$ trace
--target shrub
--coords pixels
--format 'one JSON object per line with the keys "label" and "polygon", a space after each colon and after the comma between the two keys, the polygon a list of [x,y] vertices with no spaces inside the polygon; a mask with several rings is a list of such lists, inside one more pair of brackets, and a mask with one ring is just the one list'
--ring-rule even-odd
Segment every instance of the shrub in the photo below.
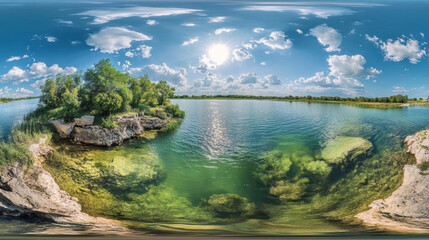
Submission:
{"label": "shrub", "polygon": [[68,121],[72,120],[78,113],[78,111],[80,107],[80,102],[78,99],[78,90],[79,89],[75,88],[70,92],[67,88],[63,96],[63,103],[62,114],[65,120]]}
{"label": "shrub", "polygon": [[122,97],[117,93],[111,91],[111,92],[97,94],[95,98],[94,99],[94,104],[96,109],[99,113],[106,114],[110,114],[118,111],[121,107],[121,105],[123,101]]}
{"label": "shrub", "polygon": [[138,104],[138,107],[139,111],[143,111],[146,115],[146,112],[149,112],[150,110],[150,106],[143,104]]}
{"label": "shrub", "polygon": [[101,126],[105,128],[109,128],[109,129],[118,127],[117,123],[114,119],[113,117],[106,117],[101,119]]}
{"label": "shrub", "polygon": [[186,117],[185,116],[185,112],[181,110],[180,111],[179,105],[175,104],[177,105],[170,104],[165,107],[167,108],[165,108],[168,113],[172,114],[173,117],[182,118]]}

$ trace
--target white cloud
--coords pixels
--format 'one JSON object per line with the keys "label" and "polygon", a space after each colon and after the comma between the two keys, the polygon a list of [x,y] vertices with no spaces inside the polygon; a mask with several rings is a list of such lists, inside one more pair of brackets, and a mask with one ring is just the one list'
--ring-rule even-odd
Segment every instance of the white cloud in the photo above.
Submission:
{"label": "white cloud", "polygon": [[197,71],[201,73],[205,73],[209,70],[215,70],[216,68],[216,63],[212,62],[206,55],[204,55],[199,58],[199,63],[198,67],[192,66],[190,66],[191,69],[195,71]]}
{"label": "white cloud", "polygon": [[255,28],[254,27],[253,32],[258,33],[260,33],[266,30],[263,28]]}
{"label": "white cloud", "polygon": [[283,50],[292,47],[292,42],[290,39],[286,39],[285,37],[285,33],[281,31],[273,31],[268,38],[260,38],[262,39],[255,41],[258,43],[263,44],[269,47],[274,50],[276,49],[280,49]]}
{"label": "white cloud", "polygon": [[124,8],[112,8],[104,10],[93,10],[85,11],[76,15],[83,15],[95,17],[94,18],[93,24],[103,24],[113,20],[124,18],[133,17],[147,18],[154,17],[175,15],[188,14],[197,12],[202,11],[197,9],[175,8],[169,8],[147,7],[128,7]]}
{"label": "white cloud", "polygon": [[239,82],[242,84],[256,84],[258,82],[258,78],[256,74],[257,73],[248,73],[244,74],[241,74],[239,77]]}
{"label": "white cloud", "polygon": [[351,10],[346,8],[341,7],[337,7],[331,6],[332,7],[320,6],[311,6],[295,5],[294,6],[292,2],[291,5],[254,5],[246,6],[240,10],[257,11],[282,12],[289,11],[294,11],[298,12],[302,16],[306,16],[313,15],[317,17],[326,19],[327,18],[333,16],[349,15],[355,12]]}
{"label": "white cloud", "polygon": [[5,74],[0,77],[3,82],[9,81],[20,82],[28,81],[31,79],[35,79],[52,76],[61,73],[66,75],[76,73],[77,69],[73,67],[67,67],[63,69],[56,64],[49,67],[43,62],[35,62],[26,70],[24,70],[16,66],[15,66]]}
{"label": "white cloud", "polygon": [[164,80],[169,82],[170,83],[178,86],[182,86],[186,84],[187,79],[186,77],[187,73],[186,69],[182,68],[180,68],[174,69],[167,66],[165,62],[161,65],[157,65],[153,64],[147,65],[141,68],[130,68],[129,73],[133,75],[140,75],[147,74],[153,82],[154,81],[160,81]]}
{"label": "white cloud", "polygon": [[281,85],[282,83],[279,77],[275,75],[271,74],[268,75],[264,77],[264,82],[269,85]]}
{"label": "white cloud", "polygon": [[213,17],[209,18],[209,23],[218,23],[223,22],[227,19],[226,18],[225,16],[219,16],[217,17]]}
{"label": "white cloud", "polygon": [[251,58],[252,56],[252,55],[248,50],[240,48],[236,49],[234,49],[232,53],[233,53],[234,59],[238,61],[243,61]]}
{"label": "white cloud", "polygon": [[268,64],[266,62],[262,62],[260,63],[262,66],[266,66]]}
{"label": "white cloud", "polygon": [[184,23],[182,24],[183,26],[192,27],[197,25],[194,23]]}
{"label": "white cloud", "polygon": [[409,91],[405,89],[405,88],[397,86],[393,86],[393,88],[392,92],[396,94],[407,94],[408,92]]}
{"label": "white cloud", "polygon": [[154,25],[159,23],[155,20],[147,20],[146,23],[148,25]]}
{"label": "white cloud", "polygon": [[71,41],[71,45],[77,45],[81,43],[80,41],[74,40],[76,41]]}
{"label": "white cloud", "polygon": [[404,35],[396,40],[389,39],[386,41],[381,40],[376,36],[370,36],[366,33],[366,39],[372,42],[384,52],[384,56],[385,60],[389,60],[391,61],[398,62],[407,59],[413,64],[417,64],[423,57],[427,55],[426,48],[423,46],[427,43],[421,43],[414,39],[407,39]]}
{"label": "white cloud", "polygon": [[7,62],[16,61],[21,59],[21,57],[19,56],[12,56],[5,61]]}
{"label": "white cloud", "polygon": [[309,30],[311,35],[316,37],[319,42],[320,43],[327,48],[324,49],[328,52],[339,51],[340,51],[339,47],[341,44],[342,40],[342,36],[338,31],[333,28],[329,27],[325,24],[323,24]]}
{"label": "white cloud", "polygon": [[58,39],[56,37],[50,36],[46,36],[45,38],[47,41],[53,43],[51,42],[56,42]]}
{"label": "white cloud", "polygon": [[128,50],[125,54],[125,56],[132,58],[135,56],[141,55],[143,59],[144,58],[148,58],[151,57],[151,53],[152,47],[150,46],[144,45],[140,45],[140,46],[133,50]]}
{"label": "white cloud", "polygon": [[35,93],[34,92],[30,90],[23,88],[17,88],[16,91],[16,93],[31,94]]}
{"label": "white cloud", "polygon": [[185,46],[193,44],[199,41],[199,38],[197,37],[193,38],[191,38],[187,41],[184,41],[182,44],[182,46]]}
{"label": "white cloud", "polygon": [[68,20],[57,19],[56,22],[62,24],[72,25],[74,23],[72,21]]}
{"label": "white cloud", "polygon": [[303,31],[300,29],[296,29],[296,32],[299,34],[303,34]]}
{"label": "white cloud", "polygon": [[125,28],[119,27],[108,27],[103,29],[99,32],[94,34],[90,34],[89,38],[86,41],[87,45],[94,47],[93,50],[99,50],[103,53],[114,53],[121,49],[130,48],[132,41],[141,41],[150,40],[153,38],[141,33],[129,30]]}
{"label": "white cloud", "polygon": [[220,28],[215,30],[215,34],[217,35],[221,34],[225,32],[227,33],[237,30],[234,28]]}
{"label": "white cloud", "polygon": [[327,61],[330,67],[327,75],[325,72],[317,72],[314,76],[307,78],[301,77],[293,82],[294,88],[303,88],[314,91],[316,90],[319,92],[332,89],[336,89],[348,94],[355,94],[365,87],[358,79],[360,78],[365,79],[369,79],[376,76],[381,73],[381,71],[371,67],[366,69],[363,66],[366,62],[365,58],[361,55],[352,55],[354,56],[342,55],[333,55],[328,57]]}

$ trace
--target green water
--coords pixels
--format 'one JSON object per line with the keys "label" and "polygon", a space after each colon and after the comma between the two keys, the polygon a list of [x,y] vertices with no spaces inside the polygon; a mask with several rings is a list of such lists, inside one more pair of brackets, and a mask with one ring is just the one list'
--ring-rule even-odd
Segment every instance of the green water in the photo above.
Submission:
{"label": "green water", "polygon": [[[186,113],[186,117],[178,130],[172,133],[159,135],[154,140],[136,139],[114,148],[100,148],[85,146],[75,146],[63,143],[57,145],[58,152],[54,158],[46,163],[47,170],[51,172],[61,187],[80,199],[84,211],[93,215],[119,219],[127,226],[153,233],[243,235],[333,234],[380,233],[376,230],[363,227],[352,217],[357,213],[365,210],[371,201],[389,196],[401,183],[403,165],[413,160],[404,151],[403,138],[428,126],[429,108],[417,107],[384,110],[352,107],[343,105],[269,101],[187,100],[174,100]],[[340,171],[329,164],[333,171],[322,179],[303,171],[303,165],[320,160],[320,152],[329,140],[334,139],[338,136],[357,137],[369,140],[373,145],[372,153]],[[282,201],[270,192],[270,184],[264,184],[258,176],[267,159],[262,156],[278,152],[291,157],[292,165],[296,172],[289,180],[292,184],[309,180],[305,187],[297,187],[293,190],[300,193],[298,199]],[[225,212],[211,205],[217,194],[234,194],[238,198],[235,212]]]}

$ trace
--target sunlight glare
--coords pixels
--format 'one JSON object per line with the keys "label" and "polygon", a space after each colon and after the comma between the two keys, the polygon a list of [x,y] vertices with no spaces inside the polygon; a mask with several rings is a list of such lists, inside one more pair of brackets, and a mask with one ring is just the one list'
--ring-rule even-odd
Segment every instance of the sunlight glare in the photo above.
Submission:
{"label": "sunlight glare", "polygon": [[222,44],[213,44],[208,50],[208,55],[211,61],[212,60],[215,64],[220,65],[222,64],[228,59],[229,55],[229,49],[226,45]]}

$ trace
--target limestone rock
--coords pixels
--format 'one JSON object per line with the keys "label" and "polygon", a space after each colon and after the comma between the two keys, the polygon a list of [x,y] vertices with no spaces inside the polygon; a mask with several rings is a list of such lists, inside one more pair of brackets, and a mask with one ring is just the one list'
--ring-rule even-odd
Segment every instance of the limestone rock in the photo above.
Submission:
{"label": "limestone rock", "polygon": [[78,118],[74,118],[74,123],[75,121],[76,126],[88,126],[93,125],[95,117],[90,115],[85,115]]}
{"label": "limestone rock", "polygon": [[415,157],[418,164],[424,162],[429,161],[429,132],[428,130],[424,130],[413,135],[407,137],[404,142],[407,146],[407,152],[413,154]]}
{"label": "limestone rock", "polygon": [[57,131],[63,139],[64,138],[68,138],[71,133],[72,132],[75,125],[75,123],[73,122],[69,123],[65,123],[64,120],[53,120],[51,121],[50,121],[55,127]]}
{"label": "limestone rock", "polygon": [[329,141],[324,148],[321,153],[322,158],[326,160],[328,163],[341,165],[345,165],[356,160],[358,158],[362,156],[366,155],[371,151],[372,147],[372,143],[365,139],[357,137],[347,137],[341,136]]}
{"label": "limestone rock", "polygon": [[164,127],[167,122],[167,120],[161,119],[157,117],[147,117],[143,119],[142,118],[142,122],[144,129],[151,130],[160,129]]}

